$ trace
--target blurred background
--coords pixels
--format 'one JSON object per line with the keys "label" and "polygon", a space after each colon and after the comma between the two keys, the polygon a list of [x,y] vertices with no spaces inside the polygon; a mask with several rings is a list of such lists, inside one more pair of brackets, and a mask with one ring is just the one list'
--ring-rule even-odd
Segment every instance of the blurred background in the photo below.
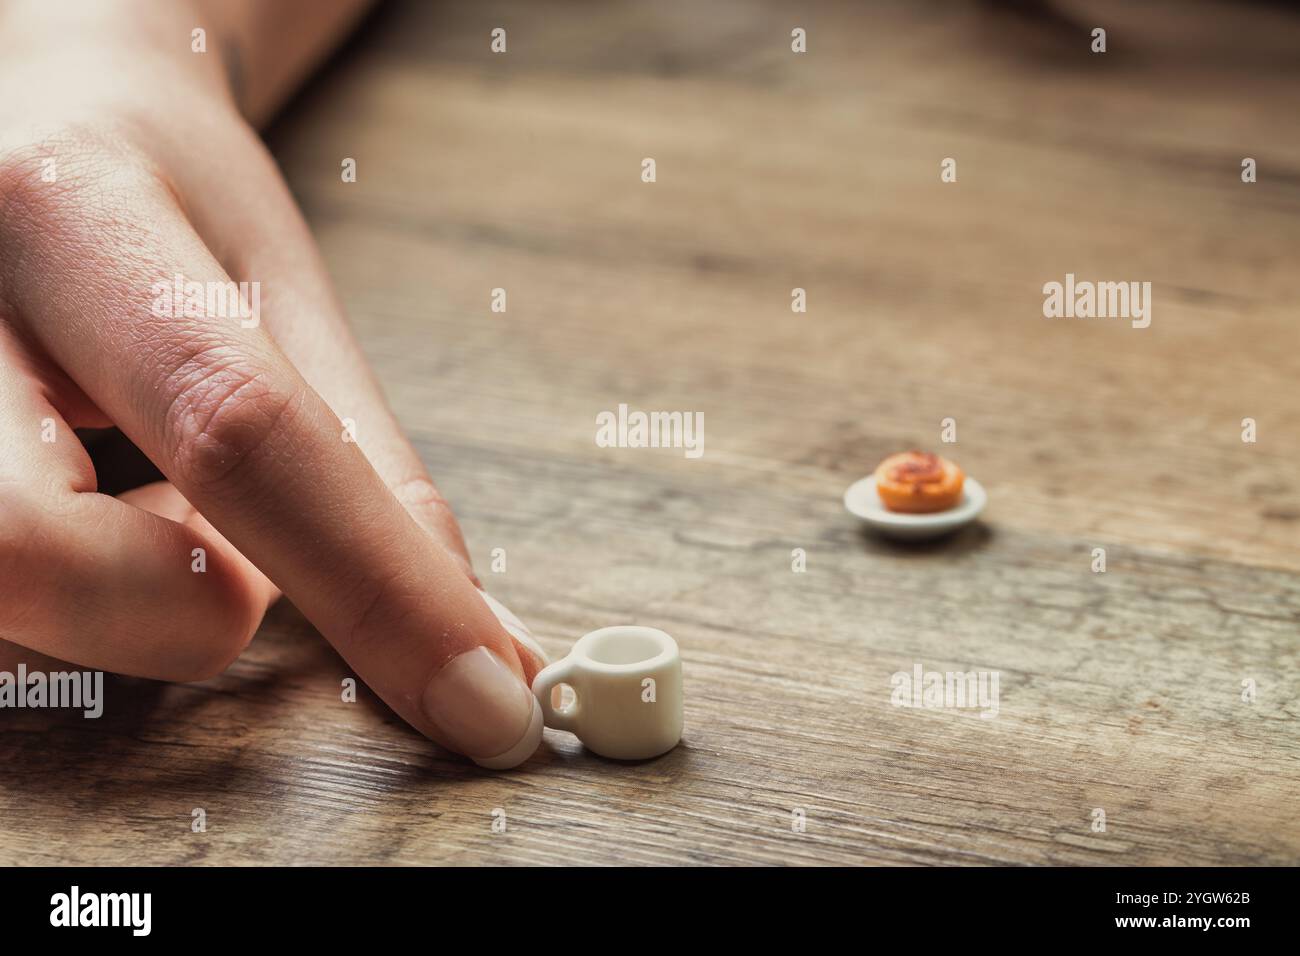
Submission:
{"label": "blurred background", "polygon": [[[1295,254],[1300,244],[1300,18],[1292,4],[1151,2],[548,3],[382,4],[351,47],[270,136],[397,405],[422,409],[405,423],[428,437],[438,476],[456,493],[457,439],[520,455],[589,453],[592,415],[617,403],[705,411],[710,450],[691,474],[728,483],[762,479],[799,495],[864,473],[890,450],[934,444],[941,418],[959,419],[961,461],[1011,506],[1017,524],[1297,567],[1298,490],[1287,474],[1300,462]],[[1084,279],[1153,283],[1153,326],[1135,331],[1121,321],[1045,321],[1041,287],[1070,273]],[[359,158],[359,183],[339,184],[338,156]],[[488,291],[508,288],[508,316],[487,313]],[[470,476],[459,503],[471,512],[484,498]],[[1259,444],[1242,448],[1242,418],[1259,421]],[[790,313],[791,288],[807,289],[808,314]],[[639,181],[642,158],[657,160],[657,183]],[[1258,161],[1258,183],[1241,182],[1242,158]],[[958,182],[940,183],[942,159],[956,159]],[[807,30],[807,53],[791,52],[792,28]],[[1091,53],[1093,27],[1107,30],[1106,53]],[[507,53],[491,52],[490,32],[507,30]],[[417,344],[421,373],[405,376]],[[662,455],[650,467],[689,467]]]}

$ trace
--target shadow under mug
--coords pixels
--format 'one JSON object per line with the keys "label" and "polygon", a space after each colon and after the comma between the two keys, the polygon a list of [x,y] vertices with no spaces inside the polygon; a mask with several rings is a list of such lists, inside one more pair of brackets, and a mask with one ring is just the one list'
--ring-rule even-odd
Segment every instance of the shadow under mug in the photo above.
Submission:
{"label": "shadow under mug", "polygon": [[[542,709],[545,726],[575,734],[589,750],[606,757],[627,760],[647,759],[667,752],[680,741],[683,723],[682,674],[680,652],[674,640],[664,631],[645,626],[621,625],[594,630],[578,640],[566,657],[544,668],[534,679],[532,689]],[[553,690],[563,684],[573,689],[573,700],[565,706],[554,707]]]}

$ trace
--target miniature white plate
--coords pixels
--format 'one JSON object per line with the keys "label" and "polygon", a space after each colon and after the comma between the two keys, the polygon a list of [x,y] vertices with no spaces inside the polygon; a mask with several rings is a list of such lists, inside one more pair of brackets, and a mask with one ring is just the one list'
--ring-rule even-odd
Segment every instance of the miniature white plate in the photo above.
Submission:
{"label": "miniature white plate", "polygon": [[939,537],[956,531],[973,521],[983,509],[987,501],[987,493],[977,481],[969,477],[964,480],[962,498],[951,508],[943,511],[925,514],[914,514],[893,512],[886,509],[877,491],[874,473],[850,485],[843,496],[846,509],[876,531],[886,536],[901,540],[925,540]]}

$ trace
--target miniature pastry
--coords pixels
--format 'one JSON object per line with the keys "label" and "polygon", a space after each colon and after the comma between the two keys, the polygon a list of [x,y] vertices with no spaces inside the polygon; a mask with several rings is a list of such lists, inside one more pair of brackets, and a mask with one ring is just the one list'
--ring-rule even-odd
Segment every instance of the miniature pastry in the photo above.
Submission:
{"label": "miniature pastry", "polygon": [[875,474],[877,491],[886,509],[894,512],[915,513],[933,513],[951,508],[961,499],[964,477],[962,470],[952,462],[931,453],[911,451],[888,456],[877,468]]}

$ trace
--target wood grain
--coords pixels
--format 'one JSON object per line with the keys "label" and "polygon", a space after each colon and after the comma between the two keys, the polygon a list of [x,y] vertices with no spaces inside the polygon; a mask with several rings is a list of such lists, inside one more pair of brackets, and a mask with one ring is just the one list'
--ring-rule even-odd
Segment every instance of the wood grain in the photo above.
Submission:
{"label": "wood grain", "polygon": [[[321,243],[355,326],[400,418],[456,508],[485,581],[557,655],[586,630],[622,621],[655,624],[675,634],[686,659],[687,737],[669,756],[636,766],[602,761],[557,732],[523,768],[492,774],[435,750],[362,690],[356,705],[339,700],[347,669],[291,606],[276,607],[250,651],[222,678],[187,687],[111,678],[102,720],[26,712],[0,713],[0,863],[663,864],[1296,864],[1299,860],[1300,429],[1296,270],[1300,214],[1300,20],[1271,5],[1098,4],[1040,23],[978,5],[574,2],[387,5],[276,127],[270,141]],[[941,419],[956,418],[959,442],[944,449],[991,491],[985,521],[944,544],[905,548],[868,537],[841,508],[842,489],[894,449],[938,446]],[[1065,276],[1153,282],[1153,325],[1042,318],[1042,285]],[[705,454],[595,447],[595,415],[618,405],[705,413]],[[892,707],[890,676],[920,663],[930,671],[1000,671],[999,714]],[[1093,19],[1108,23],[1112,54],[1079,51]],[[509,53],[489,53],[489,30],[508,28]],[[809,53],[789,53],[789,30],[807,27]],[[1239,181],[1243,156],[1259,160],[1259,183]],[[792,287],[808,289],[808,314],[790,312]],[[958,159],[958,182],[939,183],[942,158]],[[358,182],[340,182],[342,157],[358,159]],[[507,313],[488,310],[494,287],[508,289]],[[657,159],[658,182],[639,182],[645,156]],[[506,574],[487,571],[496,547],[507,551]],[[1241,442],[1244,417],[1258,421],[1258,443]],[[791,549],[807,550],[807,573],[791,572]],[[191,833],[192,809],[207,811],[207,833]],[[1107,549],[1107,573],[1090,570],[1095,547]]]}

